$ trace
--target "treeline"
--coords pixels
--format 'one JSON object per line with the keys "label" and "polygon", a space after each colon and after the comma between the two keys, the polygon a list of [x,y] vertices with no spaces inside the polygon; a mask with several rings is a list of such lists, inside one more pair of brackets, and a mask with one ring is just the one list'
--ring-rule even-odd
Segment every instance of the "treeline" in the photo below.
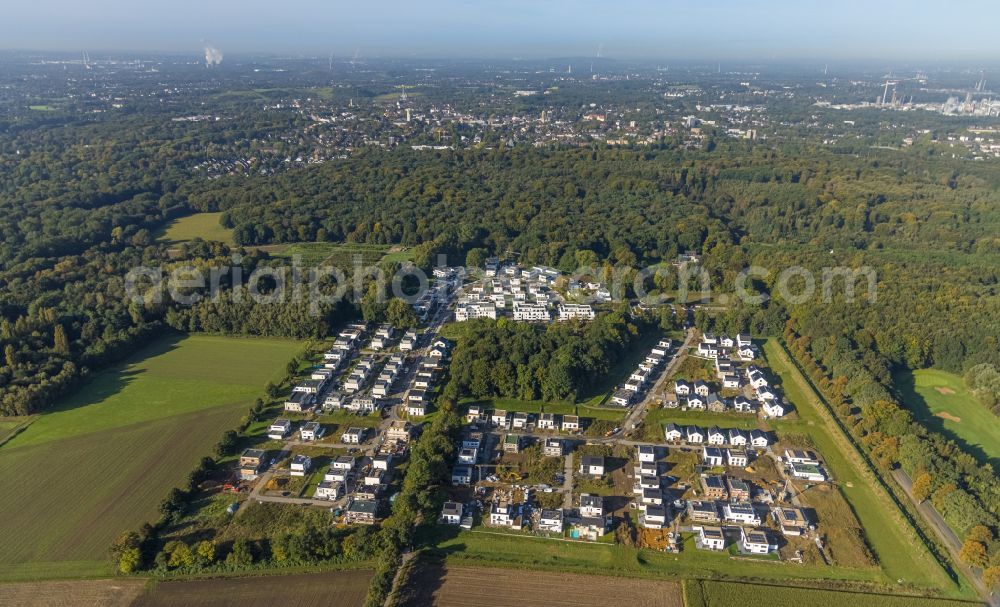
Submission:
{"label": "treeline", "polygon": [[984,544],[986,557],[970,564],[981,567],[1000,567],[1000,541],[993,539],[1000,522],[1000,481],[990,464],[982,464],[937,433],[914,421],[911,413],[900,406],[893,395],[889,378],[886,362],[873,352],[860,358],[856,352],[840,350],[837,338],[800,335],[794,322],[790,320],[783,337],[813,382],[821,391],[847,429],[875,462],[885,471],[900,466],[913,481],[913,495],[920,501],[929,499],[951,528],[962,538],[982,538],[982,527],[988,531],[990,539]]}
{"label": "treeline", "polygon": [[974,395],[994,414],[1000,415],[1000,369],[994,365],[988,363],[984,363],[970,368],[965,375],[965,382]]}
{"label": "treeline", "polygon": [[394,502],[391,515],[382,525],[379,531],[379,550],[376,556],[376,572],[370,584],[364,607],[382,607],[392,589],[393,580],[402,562],[404,552],[413,547],[420,531],[435,524],[443,501],[443,488],[450,482],[450,473],[455,455],[455,442],[459,436],[461,422],[454,410],[454,401],[445,398],[438,401],[439,413],[414,444],[410,454],[410,459],[401,489]]}
{"label": "treeline", "polygon": [[469,321],[455,348],[450,381],[444,393],[453,396],[468,394],[476,398],[500,397],[525,400],[574,401],[579,395],[587,394],[603,380],[613,365],[637,339],[638,327],[629,323],[621,311],[598,315],[593,321],[543,324],[513,322],[507,319]]}

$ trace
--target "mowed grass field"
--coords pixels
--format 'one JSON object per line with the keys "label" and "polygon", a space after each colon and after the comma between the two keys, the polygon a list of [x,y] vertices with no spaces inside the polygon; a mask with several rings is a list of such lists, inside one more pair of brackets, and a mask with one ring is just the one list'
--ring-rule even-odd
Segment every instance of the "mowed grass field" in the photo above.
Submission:
{"label": "mowed grass field", "polygon": [[779,376],[782,389],[795,408],[802,423],[801,430],[808,433],[830,469],[839,489],[854,511],[889,583],[901,580],[908,584],[940,589],[950,595],[967,596],[974,592],[965,584],[957,585],[948,578],[945,572],[917,536],[884,489],[876,485],[871,474],[863,469],[863,462],[841,431],[822,413],[826,410],[819,396],[791,360],[789,355],[778,341],[771,339],[764,345],[764,354],[771,369]]}
{"label": "mowed grass field", "polygon": [[169,582],[161,582],[144,593],[133,603],[133,607],[171,607],[181,605],[191,607],[271,607],[278,605],[294,605],[304,607],[361,607],[364,602],[372,572],[365,570],[345,570],[328,572],[242,578],[213,579]]}
{"label": "mowed grass field", "polygon": [[712,552],[696,550],[692,536],[686,536],[683,552],[675,555],[608,543],[577,542],[529,535],[479,530],[459,532],[440,541],[433,553],[444,558],[448,567],[483,566],[590,574],[636,578],[679,578],[692,577],[717,578],[754,578],[780,581],[792,579],[805,580],[840,580],[850,582],[879,582],[883,579],[877,569],[837,567],[804,564],[792,566],[771,560],[746,558],[733,560],[727,552]]}
{"label": "mowed grass field", "polygon": [[961,376],[936,369],[924,369],[913,371],[904,371],[894,375],[894,383],[908,408],[921,423],[930,428],[941,432],[969,447],[969,451],[981,460],[1000,461],[1000,420],[969,392]]}
{"label": "mowed grass field", "polygon": [[854,607],[971,607],[982,603],[953,600],[827,590],[712,581],[686,580],[684,584],[684,595],[687,607],[731,607],[735,605],[766,605],[770,607],[840,607],[847,605]]}
{"label": "mowed grass field", "polygon": [[168,244],[179,244],[200,238],[204,240],[219,241],[229,244],[233,244],[233,231],[220,225],[221,212],[205,212],[178,218],[170,221],[156,234],[157,239]]}
{"label": "mowed grass field", "polygon": [[180,485],[202,456],[208,455],[224,430],[234,426],[269,380],[280,379],[287,361],[303,349],[303,344],[288,340],[231,338],[212,336],[172,336],[153,343],[124,364],[95,375],[74,395],[39,417],[0,448],[0,505],[5,533],[0,558],[0,580],[71,576],[95,576],[110,573],[106,553],[110,542],[121,532],[157,518],[157,507],[171,487]]}

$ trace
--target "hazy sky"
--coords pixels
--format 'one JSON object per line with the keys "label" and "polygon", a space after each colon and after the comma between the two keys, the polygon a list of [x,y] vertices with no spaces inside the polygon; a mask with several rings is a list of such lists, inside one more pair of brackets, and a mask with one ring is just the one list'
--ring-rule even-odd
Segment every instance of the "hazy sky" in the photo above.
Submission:
{"label": "hazy sky", "polygon": [[205,39],[226,52],[285,52],[374,56],[469,57],[517,57],[594,56],[602,43],[605,56],[627,58],[788,58],[1000,59],[1000,2],[993,0],[585,0],[351,0],[8,0],[0,11],[0,48],[70,50],[163,50],[200,52]]}

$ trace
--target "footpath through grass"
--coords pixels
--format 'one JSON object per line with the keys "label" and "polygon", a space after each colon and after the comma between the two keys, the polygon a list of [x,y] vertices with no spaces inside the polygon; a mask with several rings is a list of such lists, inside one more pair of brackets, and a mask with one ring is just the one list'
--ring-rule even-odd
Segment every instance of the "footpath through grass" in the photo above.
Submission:
{"label": "footpath through grass", "polygon": [[202,457],[209,454],[224,430],[234,426],[271,379],[280,379],[287,361],[303,349],[303,344],[294,341],[203,336],[172,336],[155,342],[121,365],[96,375],[74,395],[43,415],[0,448],[0,511],[4,516],[4,534],[0,556],[0,580],[109,575],[107,548],[114,537],[158,516],[157,506],[171,488],[180,485]]}
{"label": "footpath through grass", "polygon": [[791,360],[789,355],[777,340],[771,339],[765,344],[764,351],[769,366],[780,377],[783,390],[794,406],[808,433],[830,468],[838,487],[853,509],[877,558],[890,583],[901,580],[904,584],[927,588],[937,588],[949,596],[974,597],[976,592],[963,581],[958,584],[952,581],[924,544],[883,487],[878,484],[871,471],[826,410],[819,396]]}

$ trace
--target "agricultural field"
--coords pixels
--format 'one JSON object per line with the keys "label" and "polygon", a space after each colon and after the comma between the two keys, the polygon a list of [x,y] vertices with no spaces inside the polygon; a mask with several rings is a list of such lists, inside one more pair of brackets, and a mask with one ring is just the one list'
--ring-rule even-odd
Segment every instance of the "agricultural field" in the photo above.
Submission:
{"label": "agricultural field", "polygon": [[884,594],[787,587],[713,581],[686,580],[684,584],[684,595],[687,607],[731,607],[735,605],[767,605],[771,607],[800,607],[805,604],[814,607],[840,607],[845,604],[854,607],[971,607],[979,603],[943,599],[888,595]]}
{"label": "agricultural field", "polygon": [[341,607],[360,607],[364,602],[372,572],[364,570],[345,570],[319,573],[305,573],[268,577],[228,578],[182,581],[160,582],[142,594],[132,605],[136,607],[153,607],[183,605],[191,607],[216,607],[229,606],[252,607],[271,607],[275,605],[294,605],[304,607],[336,606]]}
{"label": "agricultural field", "polygon": [[146,582],[140,579],[107,579],[103,580],[76,580],[33,582],[21,582],[4,584],[0,590],[2,597],[0,603],[22,607],[46,607],[59,606],[90,607],[127,607],[133,604],[136,599],[144,590]]}
{"label": "agricultural field", "polygon": [[230,338],[211,336],[170,336],[146,347],[125,363],[94,376],[80,390],[37,419],[0,448],[0,483],[8,489],[0,497],[7,532],[0,556],[0,579],[37,579],[47,577],[106,575],[109,571],[107,547],[116,535],[157,517],[157,507],[170,488],[181,484],[203,455],[208,455],[224,430],[233,427],[263,389],[265,381],[280,379],[287,361],[303,349],[302,343],[287,340]]}
{"label": "agricultural field", "polygon": [[206,212],[185,216],[172,220],[156,234],[157,239],[168,244],[179,244],[199,238],[209,241],[219,241],[229,244],[233,244],[233,231],[220,225],[221,212],[210,213]]}
{"label": "agricultural field", "polygon": [[894,384],[900,392],[904,403],[920,423],[955,440],[981,461],[989,461],[997,465],[1000,461],[1000,420],[969,392],[961,376],[936,369],[904,371],[894,375]]}
{"label": "agricultural field", "polygon": [[[621,604],[636,607],[684,607],[679,582],[640,580],[551,572],[445,566],[434,564],[420,564],[412,574],[404,591],[403,607],[473,607],[484,605],[495,607],[570,606],[603,606],[611,604]],[[511,589],[505,592],[500,589]]]}

